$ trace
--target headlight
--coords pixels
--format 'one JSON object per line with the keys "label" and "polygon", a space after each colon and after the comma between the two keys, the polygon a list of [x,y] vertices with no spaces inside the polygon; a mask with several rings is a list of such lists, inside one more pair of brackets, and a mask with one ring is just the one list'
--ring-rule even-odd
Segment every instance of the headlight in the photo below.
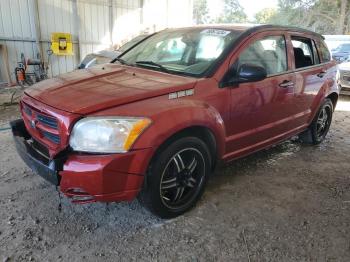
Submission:
{"label": "headlight", "polygon": [[76,151],[103,153],[118,153],[127,152],[131,147],[135,141],[147,127],[151,124],[151,120],[147,118],[115,117],[88,117],[80,120],[74,125],[70,140],[70,146]]}

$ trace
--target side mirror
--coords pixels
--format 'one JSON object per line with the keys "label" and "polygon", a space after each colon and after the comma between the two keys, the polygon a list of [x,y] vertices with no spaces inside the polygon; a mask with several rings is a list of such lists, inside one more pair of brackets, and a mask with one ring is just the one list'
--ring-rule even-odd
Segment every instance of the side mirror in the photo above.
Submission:
{"label": "side mirror", "polygon": [[251,82],[255,82],[263,80],[267,77],[267,72],[265,68],[263,67],[251,64],[242,64],[238,70],[238,82],[241,83]]}
{"label": "side mirror", "polygon": [[235,75],[234,77],[226,76],[230,79],[228,81],[224,81],[224,82],[220,84],[220,87],[223,87],[235,85],[242,83],[255,82],[263,80],[267,77],[267,72],[265,68],[263,67],[252,64],[242,64],[238,69],[236,73],[232,72],[227,72],[231,75]]}

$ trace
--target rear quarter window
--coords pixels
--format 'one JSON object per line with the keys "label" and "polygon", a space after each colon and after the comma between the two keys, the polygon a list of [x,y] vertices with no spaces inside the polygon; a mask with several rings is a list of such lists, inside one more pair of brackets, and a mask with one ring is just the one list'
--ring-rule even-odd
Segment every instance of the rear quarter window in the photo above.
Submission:
{"label": "rear quarter window", "polygon": [[331,61],[331,55],[329,50],[326,44],[322,39],[321,41],[319,41],[318,45],[319,53],[321,60],[322,63],[326,63],[330,61]]}

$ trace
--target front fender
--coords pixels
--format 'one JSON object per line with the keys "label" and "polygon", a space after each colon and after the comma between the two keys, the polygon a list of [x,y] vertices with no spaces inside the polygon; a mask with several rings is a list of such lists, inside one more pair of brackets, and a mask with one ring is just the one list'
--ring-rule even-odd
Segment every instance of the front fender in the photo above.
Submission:
{"label": "front fender", "polygon": [[177,133],[189,127],[204,127],[210,130],[214,136],[216,141],[217,150],[220,158],[224,154],[225,146],[225,138],[226,134],[225,129],[224,122],[219,112],[213,107],[207,104],[197,101],[193,101],[184,99],[183,101],[177,103],[176,107],[169,106],[165,107],[156,114],[151,116],[152,124],[140,137],[135,143],[133,147],[135,149],[153,147],[157,148],[161,145],[168,139]]}
{"label": "front fender", "polygon": [[185,97],[177,99],[169,100],[167,95],[146,100],[140,101],[99,112],[93,115],[110,116],[141,116],[150,118],[152,123],[135,142],[132,148],[134,150],[138,149],[151,148],[157,149],[161,145],[168,139],[180,131],[190,127],[204,127],[210,130],[216,139],[216,144],[219,158],[225,153],[225,137],[226,133],[223,119],[218,110],[214,107],[200,100],[197,100],[192,97]]}

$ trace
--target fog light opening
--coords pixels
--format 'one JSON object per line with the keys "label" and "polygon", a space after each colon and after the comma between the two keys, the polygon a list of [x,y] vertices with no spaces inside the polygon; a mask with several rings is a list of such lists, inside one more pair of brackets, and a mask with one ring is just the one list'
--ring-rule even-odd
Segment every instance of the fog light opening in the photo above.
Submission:
{"label": "fog light opening", "polygon": [[69,188],[65,193],[66,196],[70,198],[73,203],[81,204],[94,202],[96,201],[93,196],[92,196],[81,188]]}

